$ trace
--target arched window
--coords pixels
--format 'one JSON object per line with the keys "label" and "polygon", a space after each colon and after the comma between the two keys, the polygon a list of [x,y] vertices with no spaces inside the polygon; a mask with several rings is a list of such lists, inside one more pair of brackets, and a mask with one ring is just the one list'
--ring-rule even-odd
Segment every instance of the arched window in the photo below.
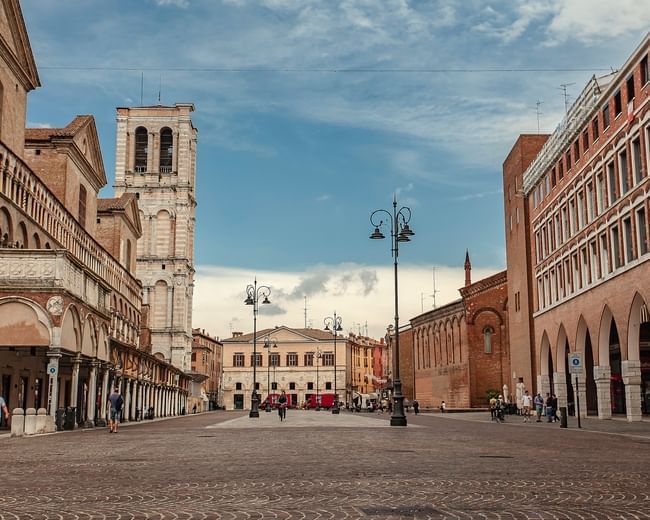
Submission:
{"label": "arched window", "polygon": [[38,233],[34,233],[33,238],[33,247],[36,249],[40,249],[41,247],[41,242]]}
{"label": "arched window", "polygon": [[20,222],[18,227],[19,233],[19,239],[20,241],[19,246],[17,243],[17,247],[24,248],[29,248],[28,234],[27,229],[24,223]]}
{"label": "arched window", "polygon": [[78,219],[81,226],[85,228],[86,218],[86,206],[87,192],[85,186],[80,185],[79,192],[79,200]]}
{"label": "arched window", "polygon": [[159,153],[160,173],[172,173],[173,142],[173,136],[171,128],[164,127],[160,133],[160,148]]}
{"label": "arched window", "polygon": [[488,326],[488,327],[484,328],[483,332],[484,340],[484,352],[487,353],[491,353],[492,351],[492,343],[491,339],[494,332],[492,328]]}
{"label": "arched window", "polygon": [[134,166],[135,172],[146,173],[147,165],[148,143],[148,133],[145,127],[138,127],[135,132],[135,162]]}

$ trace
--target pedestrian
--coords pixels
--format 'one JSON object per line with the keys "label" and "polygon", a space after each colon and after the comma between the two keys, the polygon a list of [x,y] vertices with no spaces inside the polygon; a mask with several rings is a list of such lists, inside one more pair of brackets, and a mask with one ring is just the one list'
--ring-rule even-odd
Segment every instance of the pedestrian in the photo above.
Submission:
{"label": "pedestrian", "polygon": [[286,417],[286,411],[288,403],[288,400],[286,394],[284,390],[283,389],[278,399],[278,409],[280,420],[283,421]]}
{"label": "pedestrian", "polygon": [[109,414],[109,433],[117,433],[119,424],[120,423],[121,413],[124,402],[123,398],[119,392],[119,390],[116,386],[113,391],[108,398],[108,403],[110,407]]}
{"label": "pedestrian", "polygon": [[535,395],[534,402],[537,417],[536,422],[541,422],[541,418],[543,413],[543,408],[544,402],[543,398],[539,392]]}
{"label": "pedestrian", "polygon": [[413,403],[413,407],[415,415],[418,415],[419,413],[419,402],[416,400],[414,400]]}
{"label": "pedestrian", "polygon": [[524,417],[524,422],[530,422],[530,411],[532,407],[533,401],[532,397],[529,394],[528,390],[525,390],[524,394],[522,397],[521,403],[522,413]]}
{"label": "pedestrian", "polygon": [[489,402],[489,406],[491,415],[491,420],[493,421],[497,419],[496,411],[497,403],[497,399],[494,395],[490,398]]}
{"label": "pedestrian", "polygon": [[441,403],[440,407],[440,411],[441,413],[445,413],[446,408],[446,404],[444,400]]}
{"label": "pedestrian", "polygon": [[197,413],[197,406],[198,405],[194,404],[192,409],[192,413],[195,414]]}
{"label": "pedestrian", "polygon": [[546,407],[546,411],[547,421],[549,423],[553,421],[553,416],[555,415],[553,407],[553,399],[551,395],[552,394],[547,393],[546,401],[545,403]]}
{"label": "pedestrian", "polygon": [[0,398],[0,412],[4,418],[6,426],[7,425],[9,424],[9,413],[7,405],[5,400],[1,395]]}
{"label": "pedestrian", "polygon": [[561,420],[560,419],[557,414],[558,412],[558,400],[556,395],[552,393],[551,397],[552,401],[553,419],[554,422],[558,422]]}

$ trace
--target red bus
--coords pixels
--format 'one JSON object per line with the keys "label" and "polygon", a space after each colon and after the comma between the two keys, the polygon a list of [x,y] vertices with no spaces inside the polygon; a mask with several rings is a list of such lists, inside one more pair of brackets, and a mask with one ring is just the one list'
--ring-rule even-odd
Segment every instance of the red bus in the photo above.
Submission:
{"label": "red bus", "polygon": [[[278,408],[279,405],[278,400],[281,394],[277,393],[273,393],[268,395],[265,399],[261,401],[260,406],[261,409],[265,409],[267,405],[267,401],[271,403],[271,407],[274,409]],[[285,394],[287,401],[287,407],[292,408],[297,404],[292,402],[292,394]]]}
{"label": "red bus", "polygon": [[[320,403],[321,408],[326,408],[328,409],[334,407],[335,395],[336,394],[331,393],[327,394],[319,394],[318,399]],[[308,409],[313,409],[317,408],[317,398],[316,394],[311,394],[306,401],[306,405]]]}

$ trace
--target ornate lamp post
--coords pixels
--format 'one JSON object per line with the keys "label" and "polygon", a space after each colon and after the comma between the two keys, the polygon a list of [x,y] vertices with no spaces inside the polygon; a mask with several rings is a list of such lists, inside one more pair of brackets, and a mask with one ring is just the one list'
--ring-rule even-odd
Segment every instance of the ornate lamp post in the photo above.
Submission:
{"label": "ornate lamp post", "polygon": [[316,372],[316,411],[320,411],[320,406],[319,385],[319,361],[322,355],[322,351],[318,347],[315,354]]}
{"label": "ornate lamp post", "polygon": [[325,325],[324,330],[328,331],[332,330],[334,335],[334,390],[335,396],[332,411],[333,414],[339,414],[340,410],[337,389],[337,333],[342,330],[342,318],[334,312],[333,317],[327,317],[323,320]]}
{"label": "ornate lamp post", "polygon": [[[264,340],[264,344],[263,348],[267,349],[267,382],[268,396],[269,400],[266,407],[266,412],[272,412],[271,407],[272,408],[270,400],[271,389],[270,382],[270,357],[272,348],[277,348],[277,342],[275,338],[270,338],[268,335]],[[274,368],[275,370],[275,363]]]}
{"label": "ornate lamp post", "polygon": [[257,384],[256,375],[257,360],[256,337],[256,322],[259,309],[259,302],[262,298],[261,304],[270,304],[269,296],[272,290],[267,286],[257,286],[257,280],[255,279],[253,284],[247,286],[246,291],[247,297],[244,303],[253,306],[254,327],[253,334],[253,387],[251,401],[251,409],[249,413],[249,417],[259,417],[259,412],[258,407],[259,403],[259,399],[256,388]]}
{"label": "ornate lamp post", "polygon": [[385,221],[380,218],[380,214],[386,215],[390,224],[391,244],[391,251],[394,262],[394,285],[395,299],[394,303],[395,315],[394,319],[395,349],[393,358],[394,370],[393,414],[390,422],[391,426],[407,426],[407,421],[404,412],[404,407],[399,368],[399,323],[398,300],[398,259],[400,242],[408,242],[414,233],[408,225],[411,218],[411,210],[407,207],[401,207],[398,211],[396,199],[394,196],[392,213],[384,209],[380,209],[373,212],[370,217],[371,224],[376,227],[369,239],[385,239],[384,235],[380,230]]}

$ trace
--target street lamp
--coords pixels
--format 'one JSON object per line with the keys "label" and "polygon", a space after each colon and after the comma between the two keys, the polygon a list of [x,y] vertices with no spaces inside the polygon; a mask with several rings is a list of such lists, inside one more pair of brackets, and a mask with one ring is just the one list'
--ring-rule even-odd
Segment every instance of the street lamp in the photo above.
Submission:
{"label": "street lamp", "polygon": [[337,333],[342,330],[342,318],[334,312],[334,317],[327,317],[323,320],[325,325],[324,330],[328,331],[332,330],[334,335],[334,390],[335,396],[332,411],[333,414],[339,414],[340,410],[337,389]]}
{"label": "street lamp", "polygon": [[253,306],[254,327],[253,334],[253,387],[251,401],[251,409],[249,413],[249,417],[259,417],[259,412],[258,408],[259,400],[256,387],[257,383],[256,378],[257,354],[256,345],[256,323],[260,299],[262,304],[270,304],[269,296],[271,292],[270,288],[266,286],[257,286],[257,281],[255,277],[254,284],[247,286],[246,291],[247,297],[244,303]]}
{"label": "street lamp", "polygon": [[400,242],[408,242],[414,233],[408,225],[411,218],[411,210],[407,207],[401,207],[398,211],[396,197],[393,198],[393,212],[383,209],[375,210],[370,216],[371,225],[376,228],[369,238],[374,240],[386,238],[380,230],[385,221],[380,219],[378,214],[385,214],[390,222],[391,244],[391,251],[394,262],[394,305],[395,311],[394,324],[395,342],[394,371],[393,414],[390,422],[391,426],[407,426],[407,421],[404,412],[404,397],[402,393],[399,369],[399,323],[398,300],[398,259]]}
{"label": "street lamp", "polygon": [[266,336],[264,342],[263,348],[267,349],[267,382],[268,396],[268,400],[266,408],[266,412],[271,412],[271,407],[270,396],[271,392],[270,381],[270,361],[271,349],[278,347],[276,339]]}
{"label": "street lamp", "polygon": [[315,355],[316,359],[316,411],[320,411],[320,407],[319,386],[319,359],[320,361],[322,355],[322,351],[317,347]]}

